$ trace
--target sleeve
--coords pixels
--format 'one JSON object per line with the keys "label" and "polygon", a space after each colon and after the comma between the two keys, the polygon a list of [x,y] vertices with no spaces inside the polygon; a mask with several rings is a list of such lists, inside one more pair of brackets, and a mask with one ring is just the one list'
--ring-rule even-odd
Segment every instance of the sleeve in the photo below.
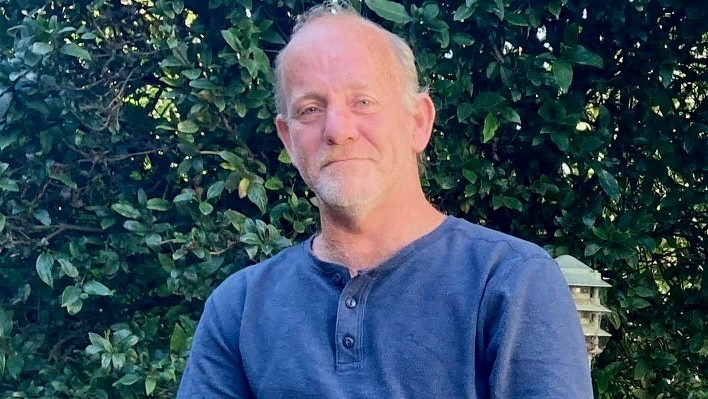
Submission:
{"label": "sleeve", "polygon": [[[215,297],[216,292],[207,299],[203,314],[198,324],[195,334],[184,374],[181,380],[176,399],[249,399],[254,397],[245,374],[239,349],[240,317],[236,317],[241,310],[235,303],[224,303],[222,307],[218,307],[218,301]],[[224,308],[228,313],[221,313],[219,308]]]}
{"label": "sleeve", "polygon": [[482,349],[489,380],[490,397],[502,399],[509,398],[517,399],[546,398],[593,399],[593,394],[586,348],[579,317],[567,285],[556,263],[551,258],[532,258],[519,263],[497,281],[490,281],[480,314],[481,332],[483,338]]}

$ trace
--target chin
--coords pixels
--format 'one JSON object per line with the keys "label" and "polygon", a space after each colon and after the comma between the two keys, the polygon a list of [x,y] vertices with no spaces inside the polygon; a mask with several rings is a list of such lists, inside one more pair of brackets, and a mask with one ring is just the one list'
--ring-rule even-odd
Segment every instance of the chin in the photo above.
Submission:
{"label": "chin", "polygon": [[339,212],[354,216],[360,216],[366,213],[366,211],[372,207],[381,194],[379,190],[371,190],[370,185],[357,189],[356,185],[350,184],[345,187],[340,186],[340,184],[325,184],[317,184],[314,190],[320,203],[326,204],[330,208],[335,209]]}

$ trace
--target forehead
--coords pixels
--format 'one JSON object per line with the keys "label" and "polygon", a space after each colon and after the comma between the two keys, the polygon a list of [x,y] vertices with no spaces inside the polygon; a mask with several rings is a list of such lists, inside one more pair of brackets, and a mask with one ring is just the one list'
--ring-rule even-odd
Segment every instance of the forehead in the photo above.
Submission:
{"label": "forehead", "polygon": [[382,30],[371,23],[351,16],[338,16],[334,15],[319,18],[310,22],[297,32],[283,51],[282,58],[283,82],[287,88],[303,79],[321,78],[325,79],[363,76],[372,81],[379,77],[388,81],[396,80],[397,73],[395,56],[393,53],[391,43]]}

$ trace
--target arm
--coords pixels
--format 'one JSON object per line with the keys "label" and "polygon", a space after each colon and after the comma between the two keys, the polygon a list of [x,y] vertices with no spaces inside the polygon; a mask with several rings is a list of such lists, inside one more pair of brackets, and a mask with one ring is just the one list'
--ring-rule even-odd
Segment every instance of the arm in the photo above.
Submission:
{"label": "arm", "polygon": [[241,355],[238,347],[240,326],[235,321],[240,321],[240,317],[236,317],[242,311],[231,303],[226,303],[223,308],[229,313],[221,313],[215,299],[217,292],[207,299],[204,311],[196,330],[186,368],[177,393],[177,399],[244,399],[253,398],[246,375],[243,369]]}
{"label": "arm", "polygon": [[483,355],[489,371],[490,397],[495,398],[556,398],[591,399],[593,395],[585,344],[579,319],[570,292],[557,264],[551,258],[529,258],[513,267],[496,281],[490,281],[480,316],[481,328],[484,339]]}

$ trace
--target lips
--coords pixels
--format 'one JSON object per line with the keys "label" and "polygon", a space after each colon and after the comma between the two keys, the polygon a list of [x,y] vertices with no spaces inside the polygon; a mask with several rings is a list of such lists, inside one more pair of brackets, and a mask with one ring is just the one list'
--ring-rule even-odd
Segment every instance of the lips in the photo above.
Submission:
{"label": "lips", "polygon": [[368,158],[350,157],[351,158],[332,159],[328,159],[322,162],[321,163],[321,167],[324,168],[331,165],[345,163],[349,162],[364,161],[368,160]]}

